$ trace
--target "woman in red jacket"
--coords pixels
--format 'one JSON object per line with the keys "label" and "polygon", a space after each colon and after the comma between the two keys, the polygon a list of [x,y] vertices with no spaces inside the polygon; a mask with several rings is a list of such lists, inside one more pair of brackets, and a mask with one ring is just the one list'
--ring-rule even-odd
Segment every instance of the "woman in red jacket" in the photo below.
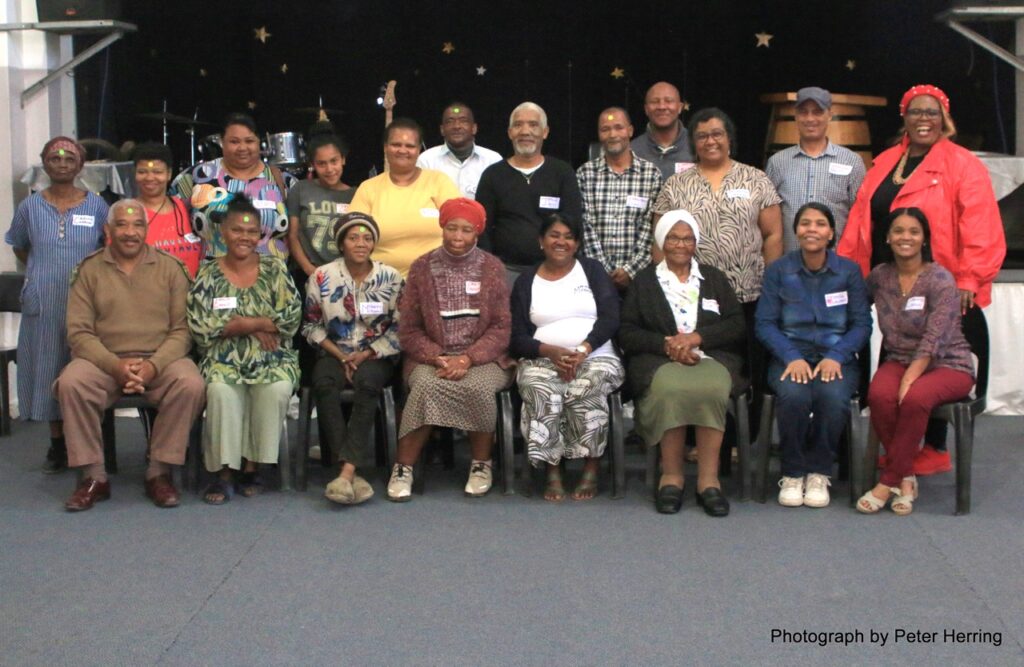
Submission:
{"label": "woman in red jacket", "polygon": [[[935,261],[953,274],[959,291],[965,334],[988,332],[980,309],[991,303],[991,284],[1000,269],[1006,250],[1003,227],[987,169],[976,156],[951,141],[956,132],[947,95],[934,85],[916,85],[904,94],[899,107],[904,123],[902,141],[877,156],[860,189],[837,249],[838,253],[859,263],[864,274],[884,261],[881,254],[885,244],[885,222],[891,210],[906,207],[915,207],[922,210],[931,224],[931,250]],[[920,475],[951,471],[950,457],[945,448],[946,424],[940,421],[929,423],[924,446],[914,461],[914,473]]]}

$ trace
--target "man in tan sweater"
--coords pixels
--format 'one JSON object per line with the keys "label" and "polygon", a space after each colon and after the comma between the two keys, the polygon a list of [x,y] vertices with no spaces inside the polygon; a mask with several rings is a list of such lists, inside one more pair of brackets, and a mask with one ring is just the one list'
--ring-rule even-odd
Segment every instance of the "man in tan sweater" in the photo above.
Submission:
{"label": "man in tan sweater", "polygon": [[129,198],[111,206],[105,229],[110,245],[83,260],[73,276],[67,311],[67,335],[73,358],[53,386],[64,416],[69,466],[81,468],[78,486],[64,506],[70,511],[83,511],[110,497],[110,484],[106,477],[101,432],[102,413],[124,394],[139,394],[159,409],[151,434],[149,465],[145,477],[145,493],[159,507],[175,507],[180,498],[171,481],[170,466],[184,463],[189,431],[204,405],[205,384],[195,364],[187,356],[191,343],[186,318],[186,298],[190,282],[186,268],[179,260],[146,244],[147,218],[142,204]]}

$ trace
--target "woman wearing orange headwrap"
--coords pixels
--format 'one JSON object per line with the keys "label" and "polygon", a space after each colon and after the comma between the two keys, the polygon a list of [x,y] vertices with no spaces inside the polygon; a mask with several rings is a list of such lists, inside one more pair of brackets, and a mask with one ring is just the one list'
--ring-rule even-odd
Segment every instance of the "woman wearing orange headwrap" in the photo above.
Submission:
{"label": "woman wearing orange headwrap", "polygon": [[[972,331],[987,334],[985,320],[980,310],[991,302],[991,284],[1000,269],[1006,250],[1004,231],[989,175],[985,167],[977,157],[951,140],[956,131],[950,112],[950,98],[940,89],[931,85],[916,85],[905,93],[898,107],[904,123],[901,142],[877,156],[862,185],[837,248],[838,253],[859,263],[864,274],[891,256],[886,245],[887,219],[890,211],[900,208],[915,207],[923,211],[930,223],[932,252],[935,261],[952,273],[959,289],[964,330],[970,340]],[[925,437],[926,444],[914,461],[914,473],[920,475],[951,471],[950,457],[945,448],[946,423],[936,422],[930,425]]]}

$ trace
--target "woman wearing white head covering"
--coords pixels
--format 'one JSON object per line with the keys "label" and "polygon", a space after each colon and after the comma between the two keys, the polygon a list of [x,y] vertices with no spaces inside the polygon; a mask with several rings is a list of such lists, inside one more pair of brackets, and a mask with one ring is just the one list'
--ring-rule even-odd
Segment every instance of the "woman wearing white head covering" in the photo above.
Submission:
{"label": "woman wearing white head covering", "polygon": [[656,507],[662,513],[677,513],[683,501],[683,455],[686,425],[696,427],[698,459],[697,501],[710,516],[726,516],[730,508],[718,481],[718,462],[730,393],[747,385],[739,375],[743,362],[745,331],[742,308],[724,273],[713,267],[699,264],[693,256],[701,235],[698,224],[687,210],[674,210],[663,215],[655,228],[655,240],[664,255],[664,260],[639,272],[629,287],[622,310],[619,343],[626,358],[628,385],[637,402],[636,428],[648,447],[661,443],[661,476]]}

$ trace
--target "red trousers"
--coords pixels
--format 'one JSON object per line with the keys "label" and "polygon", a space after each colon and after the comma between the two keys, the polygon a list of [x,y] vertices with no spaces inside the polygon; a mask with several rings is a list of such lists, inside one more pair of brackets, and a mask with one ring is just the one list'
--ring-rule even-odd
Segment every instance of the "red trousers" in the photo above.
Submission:
{"label": "red trousers", "polygon": [[911,475],[913,462],[927,427],[929,416],[934,407],[966,397],[974,383],[973,378],[965,372],[939,367],[925,372],[911,386],[902,403],[898,403],[898,394],[900,383],[907,366],[895,361],[886,361],[879,367],[870,384],[868,392],[868,402],[871,412],[871,423],[886,451],[887,463],[881,475],[881,482],[891,487],[898,487],[903,478]]}

